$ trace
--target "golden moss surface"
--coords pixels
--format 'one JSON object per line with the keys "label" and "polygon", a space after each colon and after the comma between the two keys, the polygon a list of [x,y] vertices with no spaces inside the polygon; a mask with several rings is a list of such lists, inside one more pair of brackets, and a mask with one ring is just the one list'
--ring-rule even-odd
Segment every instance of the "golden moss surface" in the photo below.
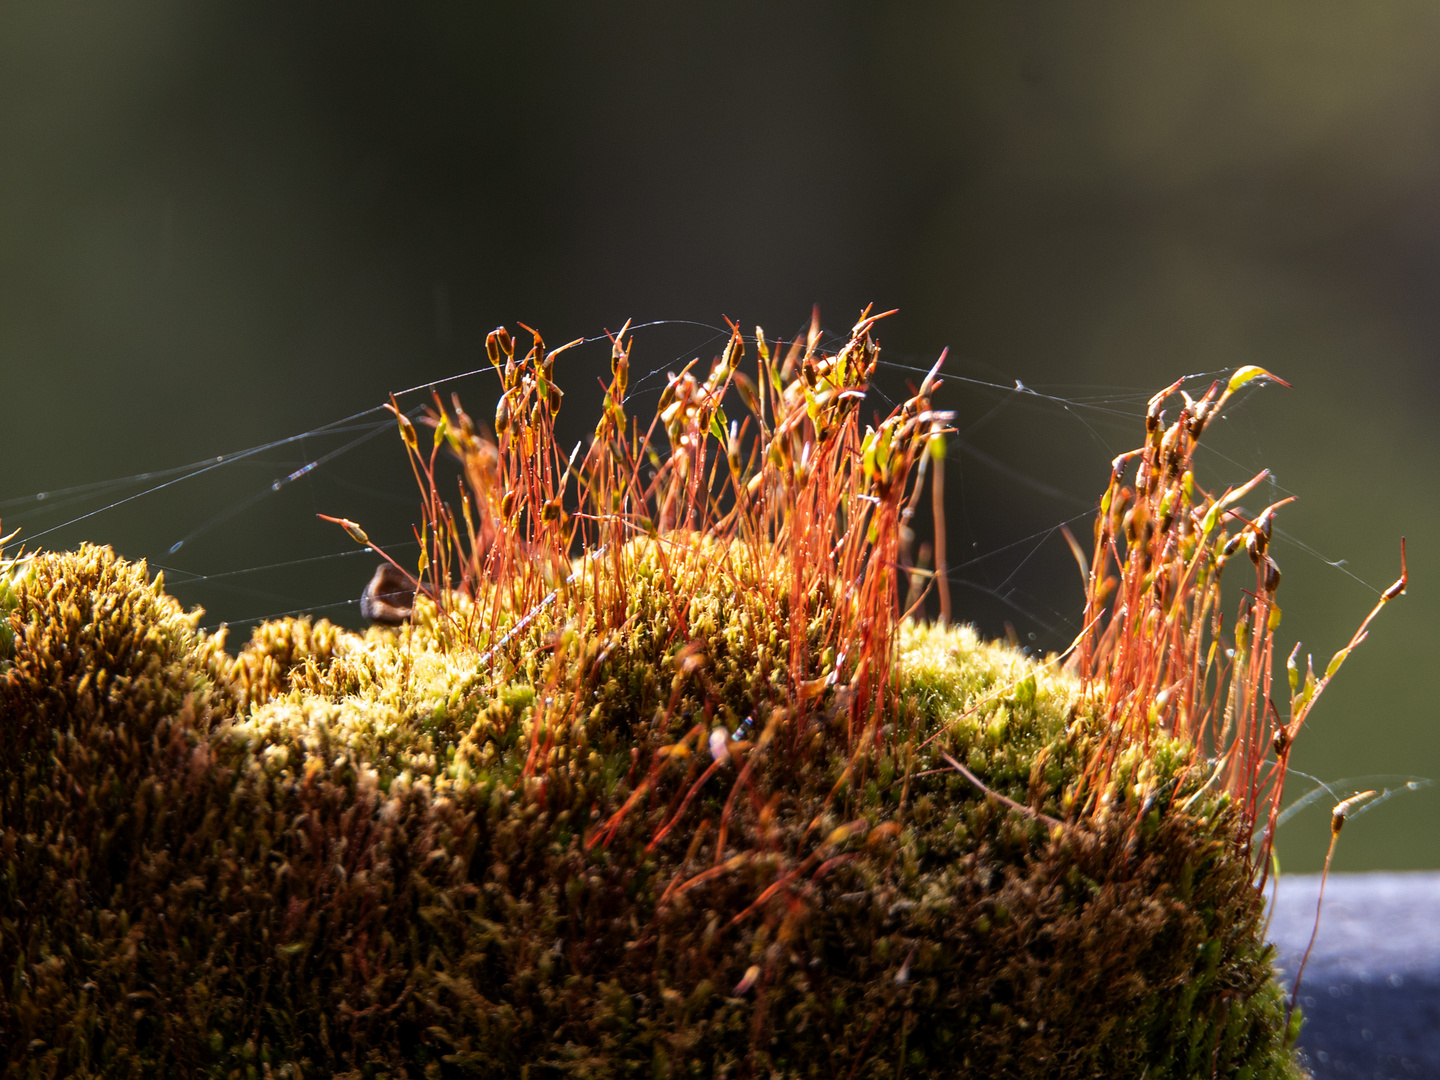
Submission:
{"label": "golden moss surface", "polygon": [[[699,589],[673,589],[674,570],[642,542],[627,549],[624,632],[586,633],[583,585],[526,625],[504,612],[492,632],[455,638],[423,600],[410,627],[357,634],[299,619],[264,624],[234,658],[145,571],[102,548],[39,555],[4,569],[0,608],[0,1068],[4,1077],[97,1076],[686,1077],[1296,1077],[1248,864],[1226,802],[1192,799],[1185,746],[1163,742],[1123,763],[1103,810],[1077,818],[1067,800],[1094,740],[1066,676],[964,630],[902,625],[896,701],[885,740],[825,738],[851,715],[835,687],[816,683],[802,709],[771,704],[764,687],[789,685],[797,638],[754,598],[783,568],[718,549]],[[941,756],[949,754],[1020,810],[984,794]],[[687,636],[675,634],[674,595],[685,595]],[[728,587],[726,575],[750,575],[760,589]]]}

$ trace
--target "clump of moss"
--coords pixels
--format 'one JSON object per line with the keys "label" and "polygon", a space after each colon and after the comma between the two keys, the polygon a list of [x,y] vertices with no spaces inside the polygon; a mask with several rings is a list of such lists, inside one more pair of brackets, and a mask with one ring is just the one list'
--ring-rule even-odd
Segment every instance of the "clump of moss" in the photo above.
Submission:
{"label": "clump of moss", "polygon": [[250,641],[240,651],[228,680],[235,693],[237,707],[242,713],[252,705],[260,705],[306,683],[315,671],[329,668],[342,637],[340,629],[323,619],[282,618],[260,624],[255,628]]}
{"label": "clump of moss", "polygon": [[[15,637],[0,693],[3,740],[3,1025],[8,1075],[307,1075],[627,1075],[849,1074],[1096,1076],[1295,1075],[1282,1045],[1283,1009],[1260,934],[1260,903],[1234,847],[1235,816],[1217,801],[1183,812],[1174,760],[1155,764],[1154,783],[1174,789],[1147,809],[1135,799],[1059,829],[989,799],[942,762],[940,749],[965,761],[997,792],[1053,816],[1079,768],[1074,684],[966,631],[907,625],[899,645],[897,721],[911,728],[910,757],[843,755],[814,733],[838,720],[829,698],[803,724],[758,717],[686,808],[685,827],[651,842],[713,759],[707,741],[659,760],[646,737],[686,661],[681,649],[638,634],[598,664],[582,701],[543,700],[564,654],[488,696],[473,691],[479,652],[445,646],[424,628],[362,636],[292,623],[261,628],[234,663],[137,566],[88,548],[29,560],[7,619]],[[659,736],[678,747],[704,697],[687,689]],[[717,651],[741,604],[720,592],[691,598],[716,618]],[[798,732],[808,751],[796,769],[776,744]],[[541,729],[554,733],[542,767],[525,767]],[[260,700],[251,671],[274,671],[278,690]],[[723,781],[740,768],[750,775],[732,801]],[[632,810],[597,843],[586,843],[628,803]],[[715,677],[742,679],[737,655]],[[945,724],[989,696],[962,724]],[[749,678],[768,677],[750,653]]]}
{"label": "clump of moss", "polygon": [[[875,357],[865,320],[841,354],[762,352],[758,447],[749,453],[718,403],[737,373],[733,344],[704,384],[675,377],[660,410],[675,452],[646,491],[633,488],[648,447],[620,413],[629,361],[620,337],[598,443],[577,474],[588,501],[615,514],[574,515],[562,500],[570,470],[544,439],[556,404],[542,344],[518,366],[505,338],[491,337],[506,386],[493,445],[459,411],[435,413],[435,451],[451,438],[472,486],[463,528],[432,498],[411,621],[360,635],[300,619],[260,626],[235,660],[136,565],[102,548],[36,555],[6,567],[0,601],[0,1039],[6,1076],[740,1076],[1299,1077],[1287,1045],[1296,1026],[1272,977],[1244,807],[1234,803],[1195,741],[1159,721],[1122,744],[1093,675],[979,641],[972,631],[900,620],[896,595],[915,476],[945,421],[927,404],[934,382],[862,440],[852,410]],[[734,502],[729,509],[709,497],[704,432],[722,438]],[[401,425],[433,496],[435,458]]]}

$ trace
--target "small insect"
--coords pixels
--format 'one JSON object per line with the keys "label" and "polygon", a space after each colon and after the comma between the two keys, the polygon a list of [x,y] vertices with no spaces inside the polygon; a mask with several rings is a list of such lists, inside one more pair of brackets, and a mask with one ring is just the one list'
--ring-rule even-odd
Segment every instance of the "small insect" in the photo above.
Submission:
{"label": "small insect", "polygon": [[717,727],[712,730],[709,737],[709,746],[712,759],[719,761],[728,761],[730,757],[729,744],[743,739],[753,724],[753,716],[747,716],[736,729],[734,733],[727,736],[726,730],[722,727]]}
{"label": "small insect", "polygon": [[363,617],[374,623],[391,626],[398,626],[408,621],[412,615],[415,587],[400,570],[388,563],[381,563],[365,588],[360,599],[360,610]]}

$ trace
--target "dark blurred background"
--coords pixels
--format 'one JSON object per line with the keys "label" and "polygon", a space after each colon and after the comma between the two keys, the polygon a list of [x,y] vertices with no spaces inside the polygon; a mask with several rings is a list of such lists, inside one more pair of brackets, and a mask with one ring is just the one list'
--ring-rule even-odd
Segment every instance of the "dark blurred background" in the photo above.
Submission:
{"label": "dark blurred background", "polygon": [[[962,617],[1040,651],[1064,647],[1077,628],[1080,579],[1054,526],[1068,519],[1082,540],[1111,456],[1139,441],[1144,398],[1176,377],[1260,363],[1294,384],[1246,394],[1213,434],[1202,481],[1219,488],[1271,467],[1275,494],[1301,496],[1281,517],[1285,652],[1299,635],[1323,665],[1398,572],[1399,536],[1410,537],[1411,595],[1390,608],[1317,710],[1295,757],[1297,768],[1332,781],[1371,773],[1440,777],[1436,408],[1440,395],[1440,9],[1431,4],[897,5],[858,3],[681,5],[19,4],[0,2],[0,518],[42,546],[94,539],[165,569],[171,589],[243,640],[252,618],[304,607],[355,625],[354,600],[374,563],[314,513],[348,515],[399,548],[416,513],[399,443],[374,415],[320,431],[400,390],[482,366],[485,331],[524,320],[554,344],[640,321],[634,356],[637,409],[690,357],[714,355],[723,315],[782,337],[799,331],[818,302],[827,330],[843,334],[867,302],[901,310],[879,329],[886,362],[876,408],[950,346],[944,403],[961,414],[946,487]],[[1399,797],[1348,827],[1336,858],[1340,869],[1440,867],[1440,799],[1435,788]],[[566,415],[578,437],[592,421],[604,341],[569,354]],[[1327,802],[1280,834],[1286,869],[1317,869],[1328,833]],[[493,408],[494,382],[480,375],[453,385],[479,416]],[[310,433],[194,475],[161,471]],[[271,483],[358,440],[365,440],[273,492]]]}

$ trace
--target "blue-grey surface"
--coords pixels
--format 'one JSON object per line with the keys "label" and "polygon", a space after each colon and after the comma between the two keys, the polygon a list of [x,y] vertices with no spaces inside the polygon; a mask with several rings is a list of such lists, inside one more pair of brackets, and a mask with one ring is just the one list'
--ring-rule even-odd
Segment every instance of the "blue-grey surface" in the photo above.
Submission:
{"label": "blue-grey surface", "polygon": [[[1307,1019],[1298,1041],[1317,1080],[1338,1077],[1440,1079],[1440,872],[1332,874],[1326,887],[1318,935],[1301,983],[1299,999]],[[1279,950],[1278,963],[1288,992],[1314,926],[1320,875],[1282,875],[1269,934]]]}

